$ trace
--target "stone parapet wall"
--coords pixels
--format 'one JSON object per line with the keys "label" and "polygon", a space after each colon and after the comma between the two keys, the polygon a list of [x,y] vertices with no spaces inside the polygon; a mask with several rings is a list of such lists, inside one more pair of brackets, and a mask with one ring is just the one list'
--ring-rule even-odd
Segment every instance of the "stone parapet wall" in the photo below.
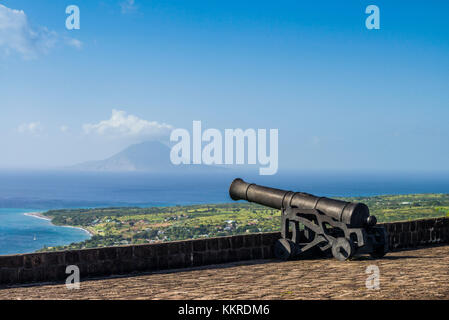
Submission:
{"label": "stone parapet wall", "polygon": [[67,278],[66,267],[70,265],[76,265],[80,270],[81,278],[103,276],[127,274],[135,272],[140,272],[193,267],[248,260],[265,259],[273,258],[272,251],[272,245],[280,236],[280,232],[274,233],[263,233],[193,240],[167,242],[154,244],[136,245],[53,252],[0,256],[0,285],[22,283],[54,281],[62,280]]}
{"label": "stone parapet wall", "polygon": [[435,244],[440,244],[449,243],[449,218],[445,217],[441,218],[424,219],[402,222],[386,223],[382,224],[386,229],[389,235],[389,244],[390,250],[395,251],[409,248],[413,248]]}

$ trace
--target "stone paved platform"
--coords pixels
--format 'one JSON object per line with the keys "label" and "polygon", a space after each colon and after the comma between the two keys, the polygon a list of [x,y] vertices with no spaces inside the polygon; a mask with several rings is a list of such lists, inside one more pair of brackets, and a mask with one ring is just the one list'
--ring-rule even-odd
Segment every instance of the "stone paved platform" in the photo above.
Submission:
{"label": "stone paved platform", "polygon": [[[345,262],[340,262],[333,259],[303,260],[284,262],[269,260],[214,266],[207,268],[124,277],[83,281],[79,290],[69,290],[62,284],[0,289],[0,299],[449,299],[449,245],[391,253],[381,260],[372,260],[367,257]],[[365,285],[368,276],[365,272],[368,265],[377,265],[380,270],[380,290],[368,290]]]}

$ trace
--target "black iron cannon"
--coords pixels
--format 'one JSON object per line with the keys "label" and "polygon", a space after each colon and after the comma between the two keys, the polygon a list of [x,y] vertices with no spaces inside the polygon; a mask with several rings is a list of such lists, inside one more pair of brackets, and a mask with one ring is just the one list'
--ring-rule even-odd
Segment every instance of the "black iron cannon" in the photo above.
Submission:
{"label": "black iron cannon", "polygon": [[235,179],[231,184],[229,192],[233,200],[244,200],[281,210],[281,232],[282,238],[277,241],[274,247],[275,257],[286,260],[316,251],[331,253],[337,260],[346,260],[357,254],[369,254],[375,258],[382,258],[388,251],[388,238],[384,227],[376,226],[377,221],[375,216],[370,215],[368,207],[362,203],[355,203],[315,196],[307,193],[287,191],[247,183],[241,179]]}

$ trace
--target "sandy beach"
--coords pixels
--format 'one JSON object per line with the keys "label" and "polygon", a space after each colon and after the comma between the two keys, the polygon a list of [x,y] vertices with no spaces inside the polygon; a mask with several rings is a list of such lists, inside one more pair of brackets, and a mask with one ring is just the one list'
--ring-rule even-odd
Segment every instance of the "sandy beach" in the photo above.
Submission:
{"label": "sandy beach", "polygon": [[88,230],[81,227],[69,226],[62,226],[60,227],[72,228],[79,229],[87,233],[92,237],[94,234]]}
{"label": "sandy beach", "polygon": [[50,221],[52,221],[50,220],[52,219],[45,216],[41,214],[43,213],[37,212],[30,212],[28,213],[24,213],[25,216],[29,216],[45,220]]}
{"label": "sandy beach", "polygon": [[[48,217],[43,215],[41,212],[30,212],[28,213],[24,213],[25,216],[29,216],[32,217],[49,221],[51,221],[51,218]],[[79,229],[85,232],[91,236],[92,238],[93,234],[93,233],[88,230],[81,227],[71,226],[60,226],[62,227]]]}

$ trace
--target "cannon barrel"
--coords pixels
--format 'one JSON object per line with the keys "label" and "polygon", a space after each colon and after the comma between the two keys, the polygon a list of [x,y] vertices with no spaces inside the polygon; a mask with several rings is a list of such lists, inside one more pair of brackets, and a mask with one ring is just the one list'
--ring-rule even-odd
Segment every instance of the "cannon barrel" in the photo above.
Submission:
{"label": "cannon barrel", "polygon": [[276,209],[280,209],[284,208],[293,207],[304,209],[315,209],[326,215],[346,224],[351,227],[357,228],[362,227],[374,226],[377,221],[374,216],[370,216],[369,209],[364,203],[355,203],[332,199],[324,197],[318,197],[307,193],[287,191],[248,183],[237,177],[232,183],[229,190],[230,197],[234,200],[244,200],[256,203]]}

